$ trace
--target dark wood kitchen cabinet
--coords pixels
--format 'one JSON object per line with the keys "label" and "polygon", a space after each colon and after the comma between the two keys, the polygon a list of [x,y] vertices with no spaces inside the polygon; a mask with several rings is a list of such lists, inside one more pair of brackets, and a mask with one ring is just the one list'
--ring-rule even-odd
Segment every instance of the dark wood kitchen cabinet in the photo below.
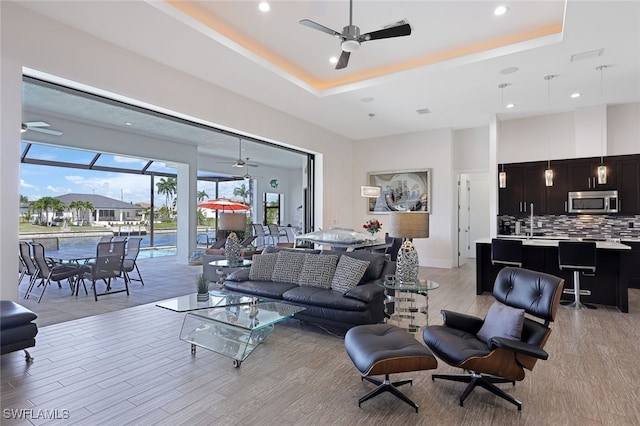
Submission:
{"label": "dark wood kitchen cabinet", "polygon": [[[567,160],[569,186],[569,191],[610,190],[617,189],[616,180],[617,175],[616,170],[616,160],[611,157],[605,157],[601,164],[599,156],[592,158]],[[598,184],[597,169],[602,163],[607,167],[607,182],[604,184]]]}
{"label": "dark wood kitchen cabinet", "polygon": [[551,162],[551,168],[554,173],[554,179],[553,186],[549,187],[546,187],[546,214],[557,215],[566,214],[568,209],[568,194],[569,190],[568,173],[568,165],[564,162]]}
{"label": "dark wood kitchen cabinet", "polygon": [[619,200],[619,214],[640,214],[640,155],[630,155],[618,160],[618,185],[617,185]]}
{"label": "dark wood kitchen cabinet", "polygon": [[506,188],[499,188],[499,215],[525,216],[531,213],[531,203],[534,203],[534,213],[539,214],[544,213],[546,209],[546,189],[544,179],[545,162],[535,162],[531,163],[523,163],[504,165],[504,170],[507,175],[507,184]]}

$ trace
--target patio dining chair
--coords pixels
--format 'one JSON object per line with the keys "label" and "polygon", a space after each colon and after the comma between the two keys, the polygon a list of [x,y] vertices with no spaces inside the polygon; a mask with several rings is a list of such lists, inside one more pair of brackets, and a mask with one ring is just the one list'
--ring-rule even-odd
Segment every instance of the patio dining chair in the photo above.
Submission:
{"label": "patio dining chair", "polygon": [[72,295],[77,284],[76,279],[80,271],[79,266],[75,264],[59,264],[52,266],[48,263],[45,257],[45,247],[41,244],[32,244],[33,256],[33,260],[37,266],[38,272],[34,279],[30,283],[25,298],[29,298],[37,280],[40,279],[40,285],[43,288],[37,300],[39,304],[48,285],[50,285],[51,281],[57,282],[61,288],[60,281],[67,279],[72,293]]}
{"label": "patio dining chair", "polygon": [[290,242],[289,237],[285,229],[280,229],[279,225],[273,224],[268,224],[269,236],[270,234],[274,244],[274,245],[280,242],[280,237],[284,237],[286,238],[286,242]]}
{"label": "patio dining chair", "polygon": [[[33,261],[31,254],[31,246],[28,242],[24,241],[19,241],[19,261],[21,266],[20,273],[20,277],[18,281],[18,285],[20,285],[24,277],[25,276],[29,276],[29,287],[32,281],[37,277],[38,271],[37,267]],[[26,293],[25,296],[26,299]]]}
{"label": "patio dining chair", "polygon": [[[139,281],[144,287],[144,283],[137,265],[137,259],[139,252],[142,238],[131,238],[127,239],[126,252],[123,263],[123,268],[124,279],[130,283],[132,281]],[[138,278],[132,278],[131,273],[135,270]]]}
{"label": "patio dining chair", "polygon": [[[258,249],[262,247],[263,248],[267,246],[272,246],[276,244],[273,242],[273,238],[266,232],[263,225],[254,223],[253,222],[252,227],[254,231],[254,235],[256,236],[256,246]],[[272,244],[267,244],[267,238],[271,239]]]}
{"label": "patio dining chair", "polygon": [[[94,262],[86,264],[81,266],[81,282],[86,291],[85,279],[91,280],[95,301],[98,301],[98,296],[123,292],[126,292],[129,296],[128,279],[124,279],[124,289],[114,290],[111,288],[112,279],[116,279],[122,274],[125,251],[125,241],[109,242],[98,243]],[[103,281],[106,285],[105,292],[98,293],[97,286],[99,281]],[[76,294],[77,295],[80,283],[76,284]]]}

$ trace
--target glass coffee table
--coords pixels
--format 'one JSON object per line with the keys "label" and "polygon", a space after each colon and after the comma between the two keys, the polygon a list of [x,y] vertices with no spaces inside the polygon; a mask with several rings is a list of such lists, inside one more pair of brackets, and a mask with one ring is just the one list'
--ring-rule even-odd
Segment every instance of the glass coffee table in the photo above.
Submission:
{"label": "glass coffee table", "polygon": [[185,312],[204,309],[254,303],[260,301],[258,298],[244,295],[244,294],[223,290],[209,290],[209,299],[206,301],[197,301],[197,294],[195,293],[157,302],[156,306],[177,312]]}
{"label": "glass coffee table", "polygon": [[195,354],[197,345],[204,348],[225,356],[232,358],[234,367],[238,368],[241,364],[266,338],[273,331],[275,324],[284,320],[305,309],[301,307],[278,302],[263,302],[214,308],[190,312],[186,314],[180,334],[180,339],[191,344],[191,353]]}

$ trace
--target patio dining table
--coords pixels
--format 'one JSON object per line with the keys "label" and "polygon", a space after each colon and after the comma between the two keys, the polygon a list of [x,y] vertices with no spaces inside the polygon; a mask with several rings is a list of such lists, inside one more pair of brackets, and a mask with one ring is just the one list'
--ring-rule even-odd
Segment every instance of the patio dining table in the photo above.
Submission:
{"label": "patio dining table", "polygon": [[85,263],[95,258],[96,256],[96,249],[78,248],[80,249],[69,249],[47,250],[44,252],[46,257],[60,263]]}

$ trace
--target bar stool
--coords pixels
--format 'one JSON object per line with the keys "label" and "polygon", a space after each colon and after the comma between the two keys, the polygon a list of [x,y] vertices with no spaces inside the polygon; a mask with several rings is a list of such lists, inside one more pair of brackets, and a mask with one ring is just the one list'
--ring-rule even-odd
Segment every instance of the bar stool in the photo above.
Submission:
{"label": "bar stool", "polygon": [[562,305],[578,309],[582,309],[586,308],[593,309],[597,308],[591,304],[581,303],[580,296],[585,295],[590,295],[592,291],[580,289],[580,275],[581,271],[585,275],[595,275],[596,269],[596,242],[570,241],[560,241],[558,245],[558,252],[559,266],[560,270],[573,271],[573,278],[574,284],[573,289],[565,289],[562,293],[574,295],[574,302],[562,301]]}
{"label": "bar stool", "polygon": [[491,260],[492,264],[500,264],[518,267],[522,267],[523,251],[522,240],[501,239],[495,238],[491,242]]}

